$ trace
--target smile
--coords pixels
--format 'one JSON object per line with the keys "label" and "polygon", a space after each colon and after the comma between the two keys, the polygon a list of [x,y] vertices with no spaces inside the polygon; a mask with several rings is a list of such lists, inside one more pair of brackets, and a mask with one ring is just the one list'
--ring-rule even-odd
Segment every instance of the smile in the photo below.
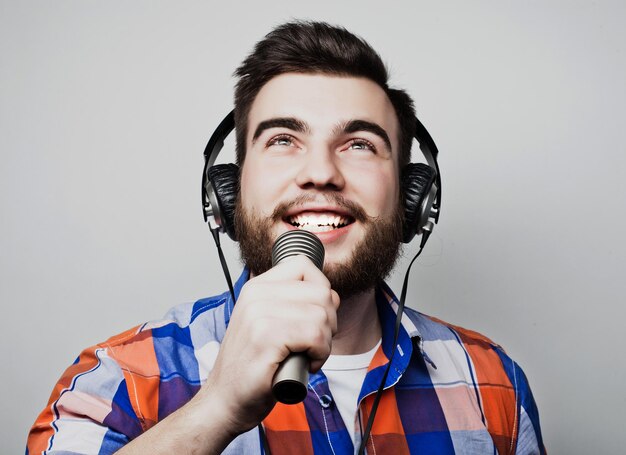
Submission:
{"label": "smile", "polygon": [[309,212],[307,213],[302,213],[289,216],[286,221],[294,227],[312,232],[325,232],[344,227],[350,224],[354,221],[351,217],[330,213],[321,213]]}

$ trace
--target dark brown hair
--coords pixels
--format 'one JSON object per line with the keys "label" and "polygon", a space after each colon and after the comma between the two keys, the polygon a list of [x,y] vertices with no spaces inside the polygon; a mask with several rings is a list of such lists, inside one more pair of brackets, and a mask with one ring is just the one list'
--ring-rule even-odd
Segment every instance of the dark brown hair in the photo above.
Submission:
{"label": "dark brown hair", "polygon": [[319,73],[339,76],[364,77],[376,83],[385,91],[393,106],[399,122],[400,132],[399,162],[402,167],[410,161],[411,145],[415,130],[415,112],[412,99],[405,91],[388,87],[388,72],[379,54],[364,40],[341,27],[333,26],[323,22],[311,22],[297,21],[278,26],[257,43],[253,51],[242,63],[234,73],[238,79],[235,89],[235,111],[237,164],[241,165],[245,158],[247,127],[247,119],[252,103],[264,84],[274,77],[286,73]]}

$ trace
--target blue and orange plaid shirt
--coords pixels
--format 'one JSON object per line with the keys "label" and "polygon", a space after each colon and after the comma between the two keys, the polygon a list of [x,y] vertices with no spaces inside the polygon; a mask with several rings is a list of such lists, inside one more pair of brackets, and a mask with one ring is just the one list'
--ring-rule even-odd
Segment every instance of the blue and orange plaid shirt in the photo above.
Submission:
{"label": "blue and orange plaid shirt", "polygon": [[[368,454],[544,454],[538,412],[526,378],[519,366],[505,354],[502,348],[478,333],[454,326],[407,308],[403,318],[397,348],[367,446]],[[35,422],[28,439],[27,454],[84,453],[111,454],[188,402],[200,388],[210,372],[229,322],[234,304],[228,292],[218,296],[176,307],[163,320],[141,325],[82,352],[57,383],[47,406]],[[355,431],[351,421],[347,429],[333,400],[326,377],[321,371],[310,376],[308,396],[303,403],[291,406],[278,404],[262,423],[272,455],[291,454],[354,454],[355,449],[348,431]],[[378,310],[382,328],[382,342],[371,362],[360,392],[356,432],[366,424],[375,395],[392,352],[397,300],[386,284],[377,290]],[[224,452],[231,454],[264,453],[260,432],[256,428],[237,437]],[[249,275],[245,271],[235,285],[236,297]]]}

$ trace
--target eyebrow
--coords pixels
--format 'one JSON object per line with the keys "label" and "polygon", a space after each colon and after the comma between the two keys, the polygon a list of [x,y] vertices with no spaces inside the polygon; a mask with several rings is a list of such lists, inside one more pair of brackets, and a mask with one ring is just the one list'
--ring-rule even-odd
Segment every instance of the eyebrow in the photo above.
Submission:
{"label": "eyebrow", "polygon": [[390,139],[386,131],[379,125],[375,123],[365,120],[355,119],[339,125],[336,128],[335,132],[352,133],[362,131],[370,132],[380,137],[385,143],[385,144],[390,151],[392,150]]}
{"label": "eyebrow", "polygon": [[[366,120],[358,119],[354,119],[337,125],[334,130],[334,134],[338,134],[342,133],[347,134],[354,133],[360,131],[367,131],[380,137],[390,151],[392,150],[391,141],[386,131],[378,124]],[[260,122],[255,131],[252,138],[253,143],[265,130],[273,128],[286,128],[301,133],[310,133],[310,128],[307,123],[294,117],[277,117]]]}
{"label": "eyebrow", "polygon": [[255,131],[252,140],[253,143],[265,130],[273,128],[286,128],[301,133],[309,133],[310,129],[307,123],[296,118],[290,117],[279,117],[277,118],[273,118],[260,122]]}

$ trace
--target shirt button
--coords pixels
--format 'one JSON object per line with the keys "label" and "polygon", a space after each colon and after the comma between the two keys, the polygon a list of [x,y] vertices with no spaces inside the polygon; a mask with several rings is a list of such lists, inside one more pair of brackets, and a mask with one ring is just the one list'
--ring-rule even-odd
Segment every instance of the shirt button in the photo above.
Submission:
{"label": "shirt button", "polygon": [[323,395],[319,398],[319,402],[321,406],[325,409],[329,408],[331,405],[333,401],[332,397],[331,397],[328,395]]}

